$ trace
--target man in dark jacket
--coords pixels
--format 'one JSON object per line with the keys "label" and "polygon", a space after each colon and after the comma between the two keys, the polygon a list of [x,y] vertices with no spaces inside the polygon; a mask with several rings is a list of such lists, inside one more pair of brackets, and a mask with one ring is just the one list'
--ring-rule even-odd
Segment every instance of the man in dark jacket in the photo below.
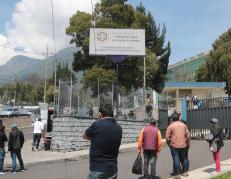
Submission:
{"label": "man in dark jacket", "polygon": [[85,132],[83,138],[91,141],[90,152],[90,171],[87,179],[117,179],[117,175],[118,169],[117,164],[117,160],[122,137],[122,129],[120,125],[116,121],[113,117],[113,110],[111,104],[101,104],[99,110],[100,116],[100,120],[95,121]]}
{"label": "man in dark jacket", "polygon": [[0,175],[5,174],[3,171],[4,160],[5,156],[5,143],[7,140],[7,138],[5,132],[5,127],[2,123],[2,121],[0,118]]}
{"label": "man in dark jacket", "polygon": [[23,171],[24,171],[24,166],[23,161],[21,155],[21,148],[23,147],[24,141],[24,137],[23,132],[18,129],[16,124],[13,124],[11,127],[11,132],[9,134],[8,150],[11,152],[12,164],[12,173],[16,173],[16,166],[17,168],[16,162],[16,158],[17,156],[20,166],[20,170]]}

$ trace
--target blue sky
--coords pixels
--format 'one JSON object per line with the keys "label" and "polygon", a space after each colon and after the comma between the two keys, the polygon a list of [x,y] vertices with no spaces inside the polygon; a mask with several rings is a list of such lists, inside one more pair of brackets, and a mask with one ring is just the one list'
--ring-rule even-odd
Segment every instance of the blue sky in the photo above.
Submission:
{"label": "blue sky", "polygon": [[15,3],[16,3],[20,0],[0,0],[0,33],[4,34],[6,33],[5,30],[5,23],[10,20],[11,16],[11,15],[13,12]]}
{"label": "blue sky", "polygon": [[[166,0],[144,0],[140,2],[142,2],[145,6],[154,16],[156,22],[161,24],[165,23],[167,30],[167,40],[169,40],[171,44],[172,51],[170,63],[173,63],[198,54],[205,51],[212,49],[212,44],[223,32],[228,30],[231,26],[231,1],[229,0]],[[140,3],[136,0],[130,0],[131,3],[136,5]]]}
{"label": "blue sky", "polygon": [[[128,0],[135,6],[142,2],[146,8],[148,10],[153,14],[157,24],[165,25],[167,29],[167,40],[171,42],[172,53],[170,59],[170,64],[174,63],[183,59],[188,58],[206,51],[210,50],[214,41],[224,32],[228,30],[231,26],[231,0],[186,0]],[[0,34],[7,35],[5,26],[7,22],[10,22],[15,3],[21,0],[0,0]],[[64,1],[66,4],[70,0]],[[86,1],[81,1],[88,3]],[[40,1],[36,1],[39,3]]]}

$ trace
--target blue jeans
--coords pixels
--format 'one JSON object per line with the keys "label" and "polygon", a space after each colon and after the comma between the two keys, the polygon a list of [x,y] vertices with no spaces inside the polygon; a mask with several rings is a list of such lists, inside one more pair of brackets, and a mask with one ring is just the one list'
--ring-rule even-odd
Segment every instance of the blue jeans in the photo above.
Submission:
{"label": "blue jeans", "polygon": [[5,155],[5,150],[2,148],[0,148],[0,172],[3,172],[3,168]]}
{"label": "blue jeans", "polygon": [[178,175],[182,173],[187,172],[189,169],[189,163],[187,154],[188,150],[187,148],[175,148],[171,147],[170,149],[171,151],[173,162],[173,175]]}
{"label": "blue jeans", "polygon": [[108,172],[100,172],[90,171],[88,175],[88,178],[86,179],[117,179],[117,171],[116,173]]}
{"label": "blue jeans", "polygon": [[12,151],[11,150],[12,165],[12,172],[16,172],[17,165],[16,161],[16,157],[17,157],[20,165],[20,170],[24,170],[24,166],[23,161],[21,155],[21,149],[16,149]]}
{"label": "blue jeans", "polygon": [[41,133],[34,133],[33,136],[33,144],[32,144],[34,148],[36,145],[36,149],[40,148],[39,147],[41,137]]}

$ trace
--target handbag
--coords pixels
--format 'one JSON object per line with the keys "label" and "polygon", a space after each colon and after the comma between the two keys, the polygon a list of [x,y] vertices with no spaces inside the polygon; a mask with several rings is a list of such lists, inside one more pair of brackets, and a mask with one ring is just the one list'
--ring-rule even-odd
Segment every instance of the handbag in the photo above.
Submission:
{"label": "handbag", "polygon": [[142,173],[142,160],[141,155],[138,155],[134,162],[132,169],[132,173],[135,174],[141,175]]}

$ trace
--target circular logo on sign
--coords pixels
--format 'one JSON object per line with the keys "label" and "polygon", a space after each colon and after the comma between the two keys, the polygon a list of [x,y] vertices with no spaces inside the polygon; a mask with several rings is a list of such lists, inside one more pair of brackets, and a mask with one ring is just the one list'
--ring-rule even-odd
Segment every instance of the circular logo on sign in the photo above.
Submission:
{"label": "circular logo on sign", "polygon": [[103,41],[107,40],[108,36],[107,38],[107,33],[103,32],[100,32],[97,34],[97,38],[99,41]]}

